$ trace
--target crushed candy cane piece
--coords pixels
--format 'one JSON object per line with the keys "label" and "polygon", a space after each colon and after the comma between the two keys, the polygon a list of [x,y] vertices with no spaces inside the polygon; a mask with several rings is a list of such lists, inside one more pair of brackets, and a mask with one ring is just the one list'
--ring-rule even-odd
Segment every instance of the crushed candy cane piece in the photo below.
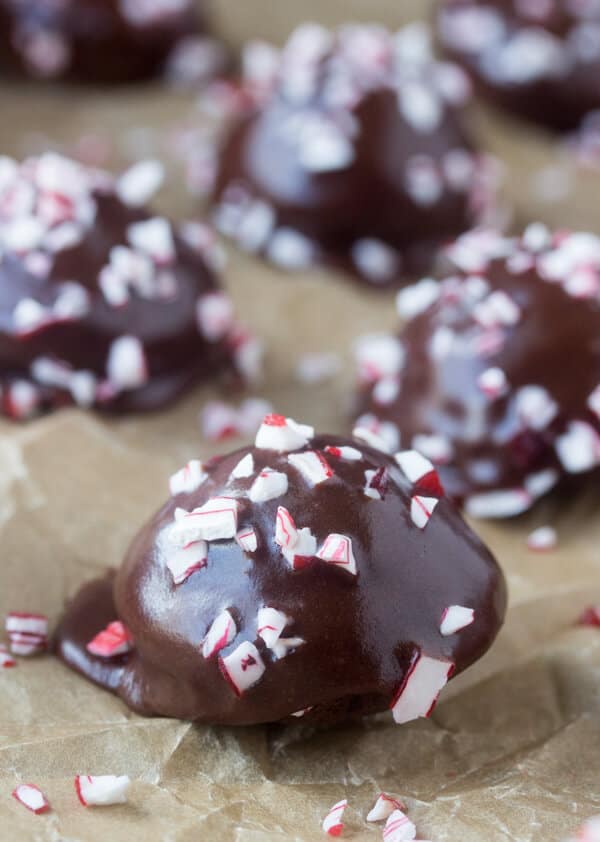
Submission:
{"label": "crushed candy cane piece", "polygon": [[384,436],[364,426],[358,426],[353,429],[352,434],[353,437],[373,448],[388,454],[392,451]]}
{"label": "crushed candy cane piece", "polygon": [[279,506],[277,512],[276,520],[275,541],[280,547],[292,548],[298,543],[298,531],[292,517],[286,508]]}
{"label": "crushed candy cane piece", "polygon": [[327,537],[317,552],[316,557],[328,563],[342,568],[348,571],[352,575],[356,576],[358,571],[353,551],[352,542],[351,538],[345,535],[335,533],[331,533]]}
{"label": "crushed candy cane piece", "polygon": [[191,575],[207,566],[208,556],[208,546],[205,540],[200,540],[191,542],[182,547],[169,550],[169,554],[166,561],[166,565],[172,575],[174,585],[179,585],[184,583]]}
{"label": "crushed candy cane piece", "polygon": [[183,510],[175,510],[175,523],[171,531],[172,538],[178,541],[180,546],[185,546],[196,541],[213,541],[234,538],[237,532],[238,506],[238,501],[230,497],[218,496],[208,500],[204,505],[190,512]]}
{"label": "crushed candy cane piece", "polygon": [[292,454],[288,456],[288,462],[301,473],[310,486],[315,486],[325,481],[333,476],[334,472],[323,455],[316,451],[306,451],[298,454]]}
{"label": "crushed candy cane piece", "polygon": [[443,612],[440,625],[440,633],[444,636],[449,636],[465,628],[473,623],[475,618],[475,613],[474,609],[468,607],[457,605],[453,605],[447,607]]}
{"label": "crushed candy cane piece", "polygon": [[570,473],[582,473],[590,470],[600,464],[600,436],[589,423],[581,421],[571,421],[568,426],[567,431],[556,440],[556,451],[563,468]]}
{"label": "crushed candy cane piece", "polygon": [[396,810],[403,810],[404,807],[402,803],[390,796],[382,792],[378,797],[375,804],[366,817],[366,822],[376,822],[386,820]]}
{"label": "crushed candy cane piece", "polygon": [[250,500],[254,503],[259,503],[266,502],[279,497],[287,493],[288,487],[288,479],[287,475],[270,468],[264,468],[259,474],[250,488],[248,495]]}
{"label": "crushed candy cane piece", "polygon": [[21,612],[10,612],[7,616],[5,624],[5,628],[9,636],[15,633],[30,635],[40,637],[47,637],[49,622],[47,616],[40,614]]}
{"label": "crushed candy cane piece", "polygon": [[145,160],[135,164],[119,177],[115,186],[117,195],[125,204],[131,207],[141,207],[151,200],[160,188],[164,180],[164,165],[158,160]]}
{"label": "crushed candy cane piece", "polygon": [[231,614],[228,610],[224,610],[217,617],[212,624],[202,643],[202,654],[205,659],[209,659],[215,656],[224,648],[233,641],[237,633],[237,629],[236,624]]}
{"label": "crushed candy cane piece", "polygon": [[532,531],[527,538],[527,547],[533,551],[546,551],[554,549],[557,544],[557,534],[555,528],[548,526],[542,526]]}
{"label": "crushed candy cane piece", "polygon": [[435,464],[446,464],[453,458],[453,447],[449,439],[442,435],[426,434],[420,434],[414,436],[412,440],[412,448],[423,454],[428,459]]}
{"label": "crushed candy cane piece", "polygon": [[441,285],[436,281],[429,278],[425,278],[417,283],[406,287],[398,293],[396,300],[396,308],[400,318],[407,321],[411,320],[426,310],[436,302],[441,293]]}
{"label": "crushed candy cane piece", "polygon": [[77,775],[74,780],[76,792],[80,802],[84,807],[93,806],[105,806],[126,803],[128,790],[131,782],[128,776],[105,775],[101,776]]}
{"label": "crushed candy cane piece", "polygon": [[233,480],[249,478],[254,472],[254,459],[252,453],[247,453],[240,461],[232,471],[230,476]]}
{"label": "crushed candy cane piece", "polygon": [[508,386],[508,382],[505,374],[503,370],[497,367],[491,367],[483,372],[478,378],[477,382],[478,386],[481,390],[488,398],[493,399],[503,396],[507,392]]}
{"label": "crushed candy cane piece", "polygon": [[14,659],[8,652],[7,648],[2,644],[0,644],[0,669],[13,668],[17,666],[17,662]]}
{"label": "crushed candy cane piece", "polygon": [[383,838],[384,842],[406,842],[410,840],[415,840],[417,832],[414,823],[400,810],[396,808],[389,816],[383,831]]}
{"label": "crushed candy cane piece", "polygon": [[262,638],[266,646],[270,649],[274,649],[280,638],[282,633],[289,621],[287,616],[283,612],[271,607],[264,607],[258,610],[258,616],[257,620],[258,624],[257,632],[258,636]]}
{"label": "crushed candy cane piece", "polygon": [[480,519],[512,517],[522,513],[531,507],[533,500],[532,495],[525,489],[507,489],[497,491],[487,492],[471,495],[465,502],[465,511],[471,517]]}
{"label": "crushed candy cane piece", "polygon": [[383,467],[376,470],[365,470],[365,485],[363,490],[365,495],[370,498],[376,500],[382,500],[384,499],[389,479],[387,469]]}
{"label": "crushed candy cane piece", "polygon": [[242,696],[244,692],[257,683],[261,678],[265,670],[265,665],[255,645],[249,641],[244,641],[228,656],[219,658],[219,667],[222,674],[238,697]]}
{"label": "crushed candy cane piece", "polygon": [[420,529],[424,529],[429,521],[436,507],[439,502],[438,498],[429,497],[418,495],[414,495],[411,500],[411,518],[414,524]]}
{"label": "crushed candy cane piece", "polygon": [[37,815],[42,814],[50,810],[50,805],[46,797],[40,788],[33,784],[21,784],[13,790],[12,795],[15,799],[29,810]]}
{"label": "crushed candy cane piece", "polygon": [[325,452],[334,457],[347,461],[361,461],[364,455],[358,449],[348,446],[333,446],[329,445],[324,448]]}
{"label": "crushed candy cane piece", "polygon": [[170,491],[172,496],[184,493],[192,493],[198,489],[204,482],[207,478],[207,474],[204,470],[203,463],[199,460],[190,460],[184,467],[171,476],[169,483]]}
{"label": "crushed candy cane piece", "polygon": [[430,495],[444,496],[444,491],[440,481],[439,476],[432,463],[416,450],[407,450],[395,454],[395,460],[409,481],[420,491],[425,492]]}
{"label": "crushed candy cane piece", "polygon": [[342,821],[344,812],[348,803],[346,798],[337,803],[329,810],[322,823],[322,828],[324,832],[331,836],[337,837],[341,835],[344,827],[343,821]]}
{"label": "crushed candy cane piece", "polygon": [[121,621],[113,621],[104,629],[97,634],[86,646],[87,651],[96,656],[104,658],[111,658],[130,652],[133,645],[133,640],[128,630]]}
{"label": "crushed candy cane piece", "polygon": [[281,549],[283,555],[290,565],[295,570],[300,570],[307,566],[316,555],[317,549],[317,542],[309,527],[297,529],[296,538],[290,546],[282,546]]}
{"label": "crushed candy cane piece", "polygon": [[233,407],[221,401],[208,401],[202,409],[201,416],[202,431],[203,437],[210,441],[219,442],[238,435],[237,410]]}
{"label": "crushed candy cane piece", "polygon": [[593,605],[585,609],[580,616],[578,620],[578,625],[594,627],[600,627],[600,605]]}
{"label": "crushed candy cane piece", "polygon": [[257,551],[258,543],[257,534],[253,527],[245,528],[239,531],[236,536],[236,541],[243,550],[251,553]]}
{"label": "crushed candy cane piece", "polygon": [[287,452],[298,450],[306,445],[314,436],[314,428],[299,424],[292,419],[272,413],[264,418],[256,436],[255,445],[259,449],[273,450],[279,452]]}
{"label": "crushed candy cane piece", "polygon": [[439,695],[454,671],[454,664],[450,662],[437,660],[418,652],[409,668],[391,704],[394,721],[400,725],[421,717],[428,718],[431,714],[437,702]]}
{"label": "crushed candy cane piece", "polygon": [[211,292],[198,299],[196,311],[198,326],[203,337],[208,341],[214,343],[224,338],[230,331],[234,324],[234,310],[232,301],[227,295],[221,292]]}
{"label": "crushed candy cane piece", "polygon": [[175,246],[171,224],[166,218],[156,217],[129,225],[127,235],[129,242],[133,248],[140,251],[148,256],[158,265],[164,265],[172,262],[175,256]]}
{"label": "crushed candy cane piece", "polygon": [[132,390],[143,386],[148,380],[148,369],[145,354],[142,343],[136,336],[122,336],[112,342],[109,351],[106,369],[109,382],[119,389],[126,390]]}
{"label": "crushed candy cane piece", "polygon": [[600,842],[600,815],[587,819],[579,828],[574,839],[569,842]]}

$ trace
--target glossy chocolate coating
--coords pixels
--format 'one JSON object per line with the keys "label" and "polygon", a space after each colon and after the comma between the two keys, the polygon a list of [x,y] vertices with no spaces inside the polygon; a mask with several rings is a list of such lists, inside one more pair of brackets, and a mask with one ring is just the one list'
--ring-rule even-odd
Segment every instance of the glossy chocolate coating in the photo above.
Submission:
{"label": "glossy chocolate coating", "polygon": [[[151,77],[162,71],[171,53],[184,38],[201,32],[201,17],[192,3],[165,3],[155,2],[137,3],[140,12],[155,5],[157,13],[141,19],[127,13],[128,4],[132,9],[137,4],[113,0],[35,0],[23,3],[18,0],[0,0],[0,64],[37,77],[101,83],[117,83],[132,82]],[[161,4],[165,10],[161,15],[158,10]]]}
{"label": "glossy chocolate coating", "polygon": [[[233,368],[234,354],[232,329],[215,340],[203,336],[197,314],[198,302],[208,295],[221,295],[218,280],[207,261],[209,255],[196,250],[176,232],[167,220],[160,219],[172,237],[173,251],[163,266],[153,266],[152,284],[166,278],[170,287],[163,294],[154,289],[148,295],[130,287],[126,300],[118,304],[110,301],[100,287],[100,275],[109,266],[116,247],[130,247],[127,233],[131,225],[155,218],[147,209],[130,206],[117,196],[112,178],[102,175],[98,185],[85,194],[94,215],[90,225],[81,223],[81,239],[76,244],[48,254],[40,249],[26,253],[6,249],[0,256],[0,379],[3,412],[16,419],[70,403],[122,412],[156,409],[170,402],[190,385]],[[145,372],[139,383],[121,387],[110,379],[110,351],[123,336],[138,342],[144,357]],[[78,393],[53,378],[42,377],[35,366],[41,360],[53,362],[74,375],[89,378],[92,384],[85,397],[78,399]],[[54,309],[67,284],[86,300],[82,312],[71,317],[58,314]],[[44,309],[46,316],[22,328],[16,322],[16,315],[23,304]],[[41,257],[49,262],[42,273],[34,274],[28,259]],[[26,386],[26,406],[20,406],[19,394]],[[3,230],[10,231],[10,217],[4,229],[0,218],[0,246]],[[147,257],[134,249],[127,253],[147,261]],[[85,171],[78,168],[67,173],[73,178]]]}
{"label": "glossy chocolate coating", "polygon": [[[485,164],[474,148],[464,117],[464,105],[469,93],[457,67],[438,66],[427,52],[416,61],[409,57],[394,64],[394,35],[365,27],[312,36],[332,40],[318,60],[316,70],[305,71],[297,41],[310,44],[311,27],[297,31],[281,54],[279,69],[269,93],[230,129],[221,151],[214,196],[216,224],[243,248],[262,255],[286,269],[301,269],[313,264],[327,264],[376,287],[398,285],[431,267],[440,244],[470,227],[480,215],[485,201]],[[373,40],[372,49],[382,52],[372,68],[356,66],[363,38]],[[338,103],[332,93],[340,65],[352,91],[347,102]],[[311,77],[311,89],[300,98],[293,85],[298,66]],[[421,51],[424,35],[421,26],[398,34],[398,43],[417,42]],[[444,76],[457,88],[449,102],[431,80]],[[291,233],[300,237],[301,246],[281,242]],[[458,163],[460,186],[447,173]],[[424,97],[423,112],[404,105],[416,103]]]}
{"label": "glossy chocolate coating", "polygon": [[600,54],[594,29],[600,22],[600,9],[581,3],[581,13],[577,14],[577,4],[562,0],[552,0],[548,4],[510,0],[447,0],[441,3],[438,22],[441,41],[451,58],[466,68],[486,98],[521,117],[560,131],[568,131],[577,128],[586,114],[600,108]]}
{"label": "glossy chocolate coating", "polygon": [[[174,496],[136,536],[114,581],[110,578],[89,584],[71,603],[57,633],[57,652],[66,663],[103,687],[116,691],[136,712],[235,725],[280,721],[307,707],[306,720],[327,723],[388,708],[417,651],[465,669],[489,648],[503,620],[506,597],[503,577],[492,555],[462,520],[448,499],[441,499],[424,531],[412,523],[410,513],[411,485],[390,456],[363,444],[331,436],[318,436],[304,448],[323,452],[327,445],[349,445],[362,451],[362,459],[352,462],[324,453],[335,475],[313,488],[287,461],[287,455],[253,447],[213,460],[206,468],[209,478],[193,493]],[[239,498],[238,528],[254,527],[258,542],[256,552],[244,552],[234,539],[209,542],[208,566],[193,573],[183,584],[175,586],[166,565],[166,537],[177,507],[193,509],[222,494]],[[310,527],[319,545],[330,532],[351,537],[358,576],[313,557],[300,569],[291,569],[274,540],[278,506],[286,506],[299,527]],[[203,639],[216,616],[227,608],[235,619],[238,634],[220,654],[226,656],[245,640],[255,643],[267,667],[261,679],[238,697],[221,674],[216,658],[206,661],[201,652]],[[257,635],[257,612],[263,605],[283,611],[291,621],[284,634],[306,641],[277,661]],[[111,662],[88,654],[86,644],[108,621],[120,618],[134,637],[134,651]],[[253,504],[246,495],[257,473],[267,466],[288,475],[288,492],[276,499]],[[445,608],[453,603],[475,608],[475,623],[445,638],[440,633],[440,621]],[[383,499],[370,499],[364,494],[365,470],[386,467],[390,477]],[[229,482],[231,471],[249,451],[254,457],[253,476]]]}
{"label": "glossy chocolate coating", "polygon": [[[430,307],[409,321],[399,336],[404,355],[397,394],[389,404],[376,400],[376,384],[362,387],[358,410],[394,424],[404,447],[419,447],[435,462],[435,453],[426,451],[439,438],[446,446],[437,466],[448,494],[474,514],[481,512],[481,495],[498,492],[514,495],[513,506],[505,498],[506,512],[498,497],[486,514],[519,514],[566,475],[585,473],[600,464],[600,263],[597,257],[583,256],[584,281],[592,283],[585,294],[564,288],[579,275],[577,265],[563,265],[558,234],[554,245],[533,255],[522,241],[498,240],[500,255],[474,272],[461,272],[441,284],[439,296]],[[515,304],[520,312],[515,323],[494,325],[487,329],[481,325],[479,306],[499,291]],[[487,285],[482,295],[468,293],[469,276],[483,277]],[[563,277],[549,280],[543,267],[545,258]],[[583,462],[571,455],[580,440]],[[524,260],[520,269],[508,267],[513,260]],[[600,243],[591,237],[594,250]],[[437,354],[436,346],[447,345]],[[503,382],[496,387],[496,376]]]}

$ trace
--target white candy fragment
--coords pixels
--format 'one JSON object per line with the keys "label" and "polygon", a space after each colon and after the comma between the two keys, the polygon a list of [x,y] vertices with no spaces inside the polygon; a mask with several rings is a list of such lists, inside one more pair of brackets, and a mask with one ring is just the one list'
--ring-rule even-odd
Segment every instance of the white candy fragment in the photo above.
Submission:
{"label": "white candy fragment", "polygon": [[275,499],[287,493],[288,487],[288,478],[286,474],[274,470],[270,468],[264,468],[257,477],[250,489],[248,495],[250,500],[254,503],[260,503]]}
{"label": "white candy fragment", "polygon": [[348,803],[346,798],[337,803],[329,810],[322,823],[322,830],[330,836],[339,837],[344,827],[343,820],[343,815]]}
{"label": "white candy fragment", "polygon": [[229,656],[219,658],[219,665],[222,673],[238,697],[260,680],[265,670],[265,665],[255,645],[249,641],[243,641]]}
{"label": "white candy fragment", "polygon": [[286,508],[279,506],[277,511],[276,522],[275,541],[281,548],[292,548],[297,544],[298,538],[298,531],[292,517]]}
{"label": "white candy fragment", "polygon": [[10,649],[13,654],[21,656],[36,655],[46,650],[48,642],[48,618],[44,615],[19,612],[12,612],[7,615],[5,626],[10,642]]}
{"label": "white candy fragment", "polygon": [[404,813],[400,810],[396,809],[391,813],[386,822],[383,832],[383,838],[384,842],[409,842],[416,839],[416,827]]}
{"label": "white candy fragment", "polygon": [[254,552],[257,550],[258,542],[256,531],[251,527],[245,528],[239,531],[236,536],[236,541],[241,548],[246,552]]}
{"label": "white candy fragment", "polygon": [[378,500],[384,499],[385,491],[387,486],[388,478],[387,470],[384,467],[377,470],[365,470],[365,485],[363,491],[365,495],[371,499]]}
{"label": "white candy fragment", "polygon": [[357,566],[353,551],[352,542],[351,538],[345,535],[334,533],[329,534],[316,554],[318,558],[330,564],[341,567],[353,575],[357,576]]}
{"label": "white candy fragment", "polygon": [[204,482],[208,476],[200,460],[190,460],[184,467],[171,476],[169,483],[171,496],[175,496],[182,493],[191,493],[197,490]]}
{"label": "white candy fragment", "polygon": [[517,414],[525,426],[538,431],[546,429],[552,422],[558,413],[559,409],[556,403],[545,388],[537,385],[528,385],[519,389],[515,396],[515,406]]}
{"label": "white candy fragment", "polygon": [[172,528],[171,535],[172,539],[178,541],[181,547],[195,541],[214,541],[224,539],[234,538],[237,531],[238,501],[232,498],[219,496],[210,499],[202,506],[190,512],[183,510],[175,510],[175,523]]}
{"label": "white candy fragment", "polygon": [[527,538],[527,547],[531,550],[541,552],[551,550],[555,548],[557,544],[557,534],[555,529],[550,526],[542,526],[532,531]]}
{"label": "white candy fragment", "polygon": [[474,609],[457,605],[453,605],[446,608],[443,613],[440,626],[440,633],[444,636],[449,636],[472,624],[475,618],[475,614]]}
{"label": "white candy fragment", "polygon": [[452,459],[453,453],[453,447],[448,438],[442,435],[430,434],[419,434],[414,436],[411,443],[413,448],[421,453],[435,464],[446,464]]}
{"label": "white candy fragment", "polygon": [[384,793],[380,793],[375,804],[366,817],[366,821],[371,822],[376,822],[386,820],[396,810],[402,810],[403,806],[400,802]]}
{"label": "white candy fragment", "polygon": [[600,421],[600,384],[591,394],[588,399],[587,404],[589,408],[596,416]]}
{"label": "white candy fragment", "polygon": [[127,232],[128,241],[134,249],[138,250],[147,255],[157,264],[162,265],[172,262],[175,256],[175,245],[171,225],[167,219],[160,217],[156,217],[145,221],[134,223],[128,227]]}
{"label": "white candy fragment", "polygon": [[106,370],[109,381],[112,385],[121,390],[130,390],[138,388],[145,384],[148,379],[148,369],[142,342],[135,336],[122,336],[112,342],[109,351]]}
{"label": "white candy fragment", "polygon": [[156,193],[160,188],[163,182],[165,173],[163,164],[157,160],[147,160],[139,162],[128,169],[116,182],[116,192],[118,197],[127,205],[131,207],[140,207],[146,204]]}
{"label": "white candy fragment", "polygon": [[6,646],[0,643],[0,669],[5,669],[17,667],[17,663],[14,659],[8,652]]}
{"label": "white candy fragment", "polygon": [[389,454],[392,450],[389,443],[384,436],[365,426],[356,426],[352,432],[352,437],[364,443],[373,448]]}
{"label": "white candy fragment", "polygon": [[169,554],[166,560],[166,565],[172,575],[174,585],[179,585],[186,581],[193,573],[203,568],[207,565],[208,557],[208,546],[205,540],[197,540],[189,543],[182,547],[169,550]]}
{"label": "white candy fragment", "polygon": [[223,610],[213,622],[202,644],[202,654],[205,659],[209,659],[213,657],[230,643],[235,637],[237,633],[237,628],[234,619],[228,610]]}
{"label": "white candy fragment", "polygon": [[297,450],[307,445],[310,439],[314,438],[314,428],[299,424],[294,421],[281,415],[272,414],[266,416],[256,435],[255,446],[260,449],[274,450],[281,453]]}
{"label": "white candy fragment", "polygon": [[19,784],[12,793],[13,797],[30,811],[38,815],[47,812],[50,808],[50,804],[42,791],[36,786],[32,784]]}
{"label": "white candy fragment", "polygon": [[288,510],[280,506],[277,513],[275,532],[275,541],[281,548],[283,555],[293,569],[302,569],[316,554],[317,546],[316,539],[309,528],[298,529]]}
{"label": "white candy fragment", "polygon": [[407,673],[391,705],[394,721],[400,725],[421,717],[427,718],[432,713],[440,693],[453,673],[454,664],[450,662],[437,660],[422,654],[418,654]]}
{"label": "white candy fragment", "polygon": [[400,318],[407,321],[415,317],[429,308],[438,298],[441,292],[441,285],[435,280],[426,278],[411,286],[406,287],[398,293],[396,300],[396,307]]}
{"label": "white candy fragment", "polygon": [[281,636],[284,629],[290,622],[289,618],[282,612],[269,606],[259,609],[257,620],[257,635],[262,638],[265,644],[274,654],[276,659],[284,658],[290,650],[296,648],[304,643],[303,638],[282,638]]}
{"label": "white candy fragment", "polygon": [[198,326],[201,334],[208,342],[217,342],[225,337],[230,331],[234,323],[234,310],[232,302],[226,294],[218,292],[213,292],[199,298],[197,304],[196,311]]}
{"label": "white candy fragment", "polygon": [[362,460],[363,456],[360,450],[349,446],[326,446],[324,451],[334,457],[339,458],[345,461],[358,461]]}
{"label": "white candy fragment", "polygon": [[128,790],[131,782],[129,776],[120,776],[110,775],[98,776],[80,775],[75,778],[75,787],[79,800],[84,807],[91,806],[102,806],[126,803]]}
{"label": "white candy fragment", "polygon": [[315,486],[325,481],[334,475],[333,471],[322,454],[316,451],[308,451],[297,454],[291,454],[288,458],[288,462],[299,471],[310,486]]}
{"label": "white candy fragment", "polygon": [[497,398],[505,394],[508,388],[508,382],[505,374],[503,370],[497,367],[491,367],[483,372],[478,378],[477,382],[478,386],[481,390],[488,398],[493,399]]}
{"label": "white candy fragment", "polygon": [[420,529],[424,529],[428,523],[440,499],[418,495],[414,495],[411,500],[411,507],[410,512],[413,523]]}
{"label": "white candy fragment", "polygon": [[253,475],[255,469],[254,466],[254,459],[252,454],[248,452],[240,461],[232,471],[230,477],[234,480],[248,478]]}
{"label": "white candy fragment", "polygon": [[416,450],[405,450],[394,455],[395,460],[405,475],[411,483],[416,484],[422,479],[428,475],[435,472],[433,464]]}
{"label": "white candy fragment", "polygon": [[475,518],[500,518],[516,516],[530,508],[534,499],[527,490],[517,488],[481,493],[472,495],[465,501],[465,510],[468,515]]}
{"label": "white candy fragment", "polygon": [[600,436],[589,423],[581,421],[571,421],[568,426],[566,433],[558,437],[555,445],[557,454],[562,465],[568,473],[582,473],[590,470],[600,464]]}
{"label": "white candy fragment", "polygon": [[395,337],[385,334],[371,334],[359,338],[354,345],[354,353],[357,365],[359,380],[368,383],[375,383],[383,379],[396,378],[402,370],[405,360],[405,350],[400,340]]}
{"label": "white candy fragment", "polygon": [[112,658],[129,652],[133,647],[133,640],[131,635],[125,625],[120,621],[113,621],[98,633],[86,646],[87,651],[98,657],[107,658]]}

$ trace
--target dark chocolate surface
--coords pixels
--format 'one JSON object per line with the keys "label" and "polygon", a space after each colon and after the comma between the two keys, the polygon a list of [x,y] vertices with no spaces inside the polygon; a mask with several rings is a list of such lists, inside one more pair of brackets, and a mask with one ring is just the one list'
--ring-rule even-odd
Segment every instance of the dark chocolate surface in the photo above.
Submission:
{"label": "dark chocolate surface", "polygon": [[25,3],[14,0],[0,0],[0,66],[16,69],[39,78],[65,78],[70,80],[103,83],[132,82],[153,76],[161,71],[174,48],[186,37],[202,32],[202,17],[192,2],[164,0],[62,0],[29,0]]}
{"label": "dark chocolate surface", "polygon": [[[320,435],[300,450],[324,451],[327,445],[349,445],[362,451],[362,459],[351,462],[325,453],[334,475],[313,488],[287,461],[287,455],[256,448],[242,450],[205,465],[209,478],[193,493],[174,496],[137,535],[115,579],[100,580],[85,587],[68,608],[57,634],[57,652],[65,662],[102,686],[115,690],[136,712],[239,725],[277,721],[310,707],[306,719],[327,722],[388,709],[417,652],[455,665],[458,673],[486,652],[502,623],[506,599],[504,581],[495,560],[446,499],[441,499],[424,530],[412,523],[410,512],[412,486],[391,457],[355,441]],[[210,541],[207,566],[191,574],[183,584],[175,585],[167,568],[168,536],[177,506],[192,510],[218,494],[239,499],[238,528],[254,527],[258,542],[256,552],[244,552],[235,540]],[[310,527],[320,545],[329,533],[345,534],[352,539],[357,575],[313,557],[300,569],[291,569],[274,540],[277,507],[286,506],[299,528]],[[226,656],[245,640],[255,643],[267,668],[259,681],[238,697],[221,673],[216,657],[206,661],[201,652],[202,641],[216,616],[228,608],[238,629],[234,640],[220,653]],[[265,605],[284,612],[290,620],[283,636],[305,640],[278,661],[257,636],[257,611]],[[91,638],[118,616],[134,638],[134,651],[111,662],[90,655],[85,648]],[[246,495],[258,472],[266,466],[287,474],[289,486],[284,496],[253,504]],[[475,608],[475,623],[445,638],[440,634],[440,623],[445,607],[456,604]],[[364,494],[365,470],[383,468],[390,473],[383,499],[371,499]],[[254,472],[250,478],[229,481],[230,473],[248,451],[254,456]]]}
{"label": "dark chocolate surface", "polygon": [[[154,217],[148,209],[124,203],[116,194],[116,182],[104,173],[88,183],[83,180],[93,177],[82,168],[58,158],[57,169],[70,179],[82,179],[81,191],[38,190],[32,205],[32,216],[40,220],[43,200],[67,206],[66,216],[47,226],[43,238],[33,247],[26,250],[11,247],[15,223],[29,225],[30,215],[0,212],[0,381],[3,411],[12,418],[24,418],[35,412],[71,403],[118,411],[135,411],[156,408],[169,402],[190,385],[231,367],[234,356],[233,326],[226,326],[216,340],[203,335],[197,312],[198,302],[208,295],[221,294],[217,277],[210,265],[210,240],[203,252],[186,242],[166,219]],[[111,373],[109,362],[112,347],[123,337],[133,338],[142,350],[146,370],[138,383],[119,382],[119,363]],[[130,225],[156,219],[171,242],[170,253],[155,260],[129,240]],[[115,265],[115,254],[125,261],[141,261],[144,270],[124,269],[118,289],[124,292],[124,301],[116,301],[105,294],[99,279]],[[53,250],[46,244],[62,223],[78,228],[77,243]],[[61,384],[61,375],[40,373],[39,360],[57,365],[67,382]],[[59,302],[72,304],[74,296],[77,310],[64,315]],[[83,395],[76,389],[77,377],[90,381]],[[18,313],[34,308],[34,315],[19,324]],[[14,182],[28,194],[29,180],[18,178]],[[53,172],[55,158],[42,159]],[[10,209],[10,184],[0,197],[5,196]],[[150,247],[160,237],[149,236]],[[140,277],[146,273],[145,287]]]}
{"label": "dark chocolate surface", "polygon": [[447,0],[440,4],[438,27],[441,41],[452,59],[460,62],[469,72],[484,95],[491,101],[522,117],[560,131],[576,129],[586,114],[600,108],[600,53],[596,29],[600,21],[600,9],[591,4],[555,0],[545,3],[508,0]]}
{"label": "dark chocolate surface", "polygon": [[[257,107],[234,125],[223,144],[214,195],[216,224],[243,248],[259,254],[289,270],[325,262],[375,286],[397,285],[432,266],[439,245],[471,226],[480,216],[489,199],[489,174],[471,139],[463,110],[470,90],[458,67],[436,63],[429,50],[427,29],[418,24],[393,35],[378,27],[349,26],[332,33],[311,24],[297,30],[281,53],[270,88],[261,87]],[[255,90],[250,77],[245,81],[251,95]]]}
{"label": "dark chocolate surface", "polygon": [[[496,240],[498,256],[473,264],[474,272],[463,271],[442,283],[435,303],[410,321],[399,336],[405,360],[398,374],[399,388],[391,402],[377,401],[377,383],[364,384],[359,400],[359,411],[395,425],[404,447],[418,447],[437,464],[447,493],[474,513],[481,511],[481,494],[507,492],[505,500],[489,498],[488,515],[507,506],[506,514],[516,514],[529,506],[564,475],[585,473],[600,465],[600,252],[598,239],[582,234],[588,245],[577,246],[571,236],[557,233],[551,246],[549,242],[535,255],[523,241]],[[516,322],[481,325],[491,298],[498,290],[518,307]],[[497,389],[491,369],[505,381]],[[477,255],[477,246],[470,250],[465,237],[463,251]],[[478,293],[482,276],[487,284]],[[453,252],[459,258],[460,240]]]}

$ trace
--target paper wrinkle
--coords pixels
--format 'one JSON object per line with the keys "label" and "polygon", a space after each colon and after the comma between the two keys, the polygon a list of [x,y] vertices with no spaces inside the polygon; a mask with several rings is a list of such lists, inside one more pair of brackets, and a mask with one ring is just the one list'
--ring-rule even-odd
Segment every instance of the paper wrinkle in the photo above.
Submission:
{"label": "paper wrinkle", "polygon": [[[543,500],[532,513],[508,523],[477,523],[476,528],[507,570],[511,601],[506,626],[492,650],[481,662],[449,684],[431,721],[396,727],[387,715],[317,733],[302,725],[234,729],[199,726],[163,719],[140,719],[114,697],[83,680],[48,656],[0,673],[0,842],[34,838],[43,842],[155,842],[225,839],[243,842],[310,842],[324,839],[320,823],[332,804],[345,796],[349,801],[344,839],[380,840],[382,830],[363,821],[381,790],[404,800],[422,838],[445,842],[563,842],[583,820],[600,811],[600,631],[572,627],[585,605],[600,601],[600,491],[590,484],[584,491]],[[68,410],[22,427],[0,421],[0,619],[10,610],[42,611],[56,624],[66,601],[84,581],[119,563],[135,531],[168,496],[168,477],[191,458],[206,459],[229,444],[213,446],[201,439],[198,413],[209,398],[239,403],[246,395],[205,385],[169,411],[146,417],[109,419]],[[240,316],[265,340],[268,352],[266,384],[255,391],[279,412],[324,431],[349,431],[353,379],[350,348],[357,335],[395,330],[397,321],[392,294],[373,294],[324,272],[308,272],[293,278],[231,250],[226,282]],[[191,100],[154,89],[105,93],[55,89],[5,86],[0,86],[3,109],[2,152],[22,156],[40,132],[70,145],[84,134],[114,138],[112,164],[119,166],[142,153],[163,158],[176,130],[189,120]],[[566,167],[553,144],[540,134],[482,110],[476,119],[488,147],[501,154],[507,165],[506,193],[515,203],[518,226],[538,217],[561,228],[566,224],[598,231],[597,201],[600,173],[584,169],[574,176],[578,192],[543,205],[527,187],[544,167]],[[249,34],[281,38],[283,29],[313,16],[329,24],[352,16],[399,23],[398,0],[336,0],[317,6],[280,0],[274,16],[272,0],[253,0],[252,4],[217,0],[217,15],[235,43]],[[134,779],[129,805],[84,811],[74,797],[73,776],[80,773],[127,773]],[[308,386],[295,381],[296,361],[306,352],[338,354],[344,368],[330,382]],[[15,784],[30,779],[46,792],[54,810],[46,816],[32,816],[9,796]],[[197,210],[197,202],[184,195],[172,165],[159,210],[181,219]],[[550,553],[531,553],[525,546],[531,529],[550,523],[558,530],[558,546]],[[405,0],[401,14],[422,13],[422,0]]]}

